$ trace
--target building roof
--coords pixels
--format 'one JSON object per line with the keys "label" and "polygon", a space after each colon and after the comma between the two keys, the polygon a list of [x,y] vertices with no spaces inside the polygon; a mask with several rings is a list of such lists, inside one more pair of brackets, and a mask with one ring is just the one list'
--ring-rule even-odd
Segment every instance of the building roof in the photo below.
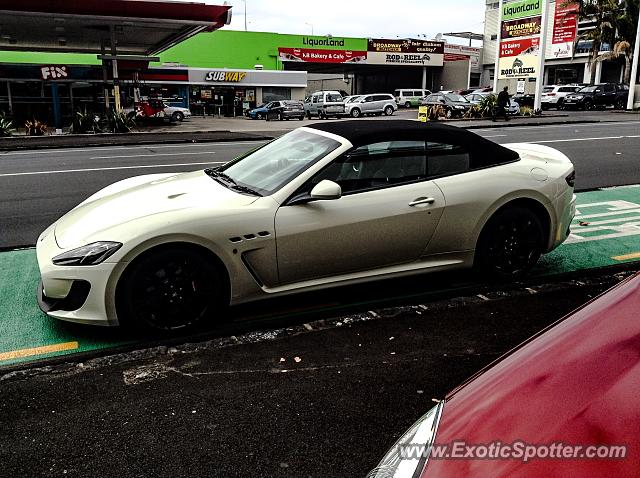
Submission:
{"label": "building roof", "polygon": [[117,42],[118,54],[131,55],[154,55],[200,32],[215,30],[230,22],[231,7],[179,2],[138,0],[93,0],[71,1],[41,0],[0,0],[0,50],[90,53],[100,53],[102,44],[106,45],[108,54],[112,29]]}

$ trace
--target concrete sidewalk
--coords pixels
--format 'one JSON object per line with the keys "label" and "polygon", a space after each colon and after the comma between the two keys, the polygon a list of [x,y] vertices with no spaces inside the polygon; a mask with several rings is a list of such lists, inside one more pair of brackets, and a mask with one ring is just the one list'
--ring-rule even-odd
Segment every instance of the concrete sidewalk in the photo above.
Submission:
{"label": "concrete sidewalk", "polygon": [[[142,125],[134,132],[126,134],[77,135],[69,134],[37,137],[15,136],[8,138],[0,138],[0,151],[58,148],[163,143],[234,141],[265,139],[271,139],[298,127],[326,121],[342,121],[350,119],[306,120],[275,121],[253,120],[243,117],[230,118],[206,117],[193,117],[181,123],[150,125]],[[447,124],[469,129],[514,127],[523,126],[538,126],[560,124],[574,124],[633,121],[640,121],[640,112],[628,113],[612,111],[582,112],[560,112],[552,111],[538,117],[514,117],[508,122],[501,120],[494,122],[490,120],[446,120]],[[376,121],[407,119],[417,119],[417,109],[399,111],[391,117],[371,117]]]}

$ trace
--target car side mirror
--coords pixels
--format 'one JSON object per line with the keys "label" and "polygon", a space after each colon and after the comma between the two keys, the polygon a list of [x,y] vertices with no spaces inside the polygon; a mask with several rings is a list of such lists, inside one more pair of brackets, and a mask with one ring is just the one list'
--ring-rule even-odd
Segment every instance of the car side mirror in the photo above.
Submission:
{"label": "car side mirror", "polygon": [[310,194],[311,198],[317,200],[333,200],[341,198],[342,194],[341,186],[333,181],[327,180],[322,180],[313,188]]}
{"label": "car side mirror", "polygon": [[310,193],[303,193],[292,198],[287,204],[291,206],[302,204],[306,204],[313,201],[322,200],[332,200],[339,199],[342,195],[341,187],[335,182],[328,180],[322,180],[312,189]]}

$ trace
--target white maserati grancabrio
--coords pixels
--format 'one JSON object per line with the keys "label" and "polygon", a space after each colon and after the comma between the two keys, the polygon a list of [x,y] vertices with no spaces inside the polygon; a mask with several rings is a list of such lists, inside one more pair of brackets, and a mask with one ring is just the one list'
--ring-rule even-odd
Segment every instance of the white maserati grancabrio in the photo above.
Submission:
{"label": "white maserati grancabrio", "polygon": [[94,194],[45,230],[37,241],[37,254],[42,280],[38,304],[51,316],[69,321],[105,325],[127,324],[165,330],[185,328],[205,320],[223,319],[226,306],[274,296],[370,280],[476,266],[486,275],[517,278],[531,269],[542,253],[551,251],[566,239],[575,212],[574,167],[565,155],[549,147],[532,144],[498,145],[471,132],[453,127],[412,121],[374,121],[360,120],[318,124],[299,128],[220,167],[191,173],[143,175],[120,181]]}

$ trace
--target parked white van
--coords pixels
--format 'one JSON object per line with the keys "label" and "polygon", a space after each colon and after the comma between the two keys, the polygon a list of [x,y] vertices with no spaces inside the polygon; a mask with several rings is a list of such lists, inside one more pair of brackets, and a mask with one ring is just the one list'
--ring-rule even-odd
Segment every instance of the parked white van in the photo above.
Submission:
{"label": "parked white van", "polygon": [[395,89],[394,94],[395,100],[398,106],[403,106],[407,108],[414,106],[419,106],[421,98],[431,94],[431,90],[421,89]]}
{"label": "parked white van", "polygon": [[337,117],[342,116],[345,112],[345,104],[342,95],[337,91],[318,91],[306,98],[304,104],[305,114],[310,120],[314,115],[321,119],[332,117]]}

